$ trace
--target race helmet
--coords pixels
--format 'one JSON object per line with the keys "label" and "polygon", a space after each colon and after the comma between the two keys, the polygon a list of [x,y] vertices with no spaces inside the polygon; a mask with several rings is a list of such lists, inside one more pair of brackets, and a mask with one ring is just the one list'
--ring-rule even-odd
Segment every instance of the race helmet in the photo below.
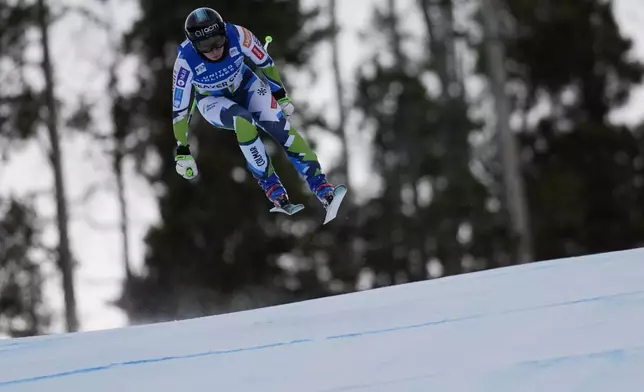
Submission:
{"label": "race helmet", "polygon": [[184,27],[185,35],[198,52],[205,53],[223,47],[227,42],[226,29],[226,25],[221,15],[211,8],[203,7],[194,10],[189,14],[185,21]]}

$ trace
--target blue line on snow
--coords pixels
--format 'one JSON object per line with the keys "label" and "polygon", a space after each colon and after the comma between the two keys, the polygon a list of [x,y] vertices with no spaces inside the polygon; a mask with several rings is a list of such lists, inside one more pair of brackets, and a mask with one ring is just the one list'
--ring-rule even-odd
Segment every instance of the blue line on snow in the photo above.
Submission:
{"label": "blue line on snow", "polygon": [[[120,362],[104,365],[79,369],[47,375],[37,376],[0,382],[0,388],[15,385],[54,379],[81,374],[92,373],[112,369],[117,367],[156,363],[177,360],[191,359],[201,357],[223,355],[243,352],[256,351],[313,342],[316,339],[302,339],[290,341],[274,343],[244,348],[212,351],[185,355],[170,356]],[[487,316],[500,315],[523,312],[546,308],[592,302],[600,300],[613,299],[619,297],[642,294],[644,290],[635,292],[621,293],[599,297],[589,298],[527,308],[474,315],[458,318],[448,319],[376,330],[370,330],[331,336],[321,339],[326,340],[345,339],[412,329],[423,328],[443,324],[476,319]]]}
{"label": "blue line on snow", "polygon": [[179,360],[191,359],[200,357],[220,355],[251,351],[255,351],[284,346],[288,346],[302,343],[311,342],[310,338],[286,342],[276,343],[237,349],[212,351],[178,356],[170,356],[146,359],[138,360],[134,360],[80,369],[46,375],[0,382],[0,388],[18,384],[22,384],[40,381],[55,379],[74,375],[91,373],[108,370],[116,367],[138,365]]}

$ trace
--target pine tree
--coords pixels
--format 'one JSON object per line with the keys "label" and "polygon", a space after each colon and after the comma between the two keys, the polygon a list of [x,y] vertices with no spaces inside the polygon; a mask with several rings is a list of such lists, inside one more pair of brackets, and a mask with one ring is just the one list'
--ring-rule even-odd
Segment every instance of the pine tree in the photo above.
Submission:
{"label": "pine tree", "polygon": [[[38,250],[43,250],[39,240],[40,232],[35,211],[29,203],[9,198],[0,198],[0,334],[17,337],[37,335],[45,332],[49,324],[49,318],[42,296],[43,280],[35,254]],[[12,4],[3,1],[0,5],[0,79],[2,86],[0,90],[0,163],[11,158],[36,133],[42,96],[28,83],[25,50],[27,46],[27,36],[25,32],[34,27],[35,6],[22,1]]]}
{"label": "pine tree", "polygon": [[[403,50],[406,37],[392,0],[385,12],[377,12],[374,25],[382,26],[374,35],[382,34],[387,41],[387,51],[380,48],[375,56],[358,76],[358,107],[375,127],[374,168],[383,180],[383,192],[361,209],[365,219],[361,229],[366,243],[365,264],[377,274],[376,286],[430,278],[427,268],[429,260],[440,263],[443,274],[451,275],[491,266],[503,247],[499,242],[499,215],[487,209],[489,191],[471,172],[470,165],[473,160],[469,138],[480,126],[469,118],[460,63],[456,55],[456,28],[452,16],[452,3],[448,1],[418,2],[427,27],[426,56],[419,62],[413,62]],[[429,91],[422,79],[428,74],[434,74],[440,83],[438,91]]]}
{"label": "pine tree", "polygon": [[12,5],[2,2],[0,6],[0,61],[0,78],[2,85],[0,92],[0,140],[0,157],[8,158],[11,148],[17,148],[17,142],[28,138],[34,135],[39,105],[37,92],[32,89],[26,81],[25,66],[25,51],[27,38],[24,32],[33,25],[34,8],[21,2],[16,5]]}
{"label": "pine tree", "polygon": [[640,244],[644,229],[641,220],[644,194],[642,190],[642,135],[626,127],[612,125],[608,119],[609,112],[625,103],[633,86],[642,81],[643,65],[628,56],[632,42],[621,34],[613,15],[611,2],[595,0],[564,0],[553,2],[524,0],[507,2],[515,26],[516,37],[506,44],[511,63],[510,82],[517,86],[514,98],[516,112],[525,118],[534,107],[547,104],[549,110],[535,122],[525,121],[523,129],[524,156],[529,158],[524,164],[534,228],[537,260],[630,248]]}
{"label": "pine tree", "polygon": [[50,322],[48,311],[45,307],[42,294],[43,278],[39,268],[39,264],[34,255],[37,250],[42,247],[39,241],[40,231],[37,225],[35,213],[31,207],[20,203],[14,200],[6,200],[0,199],[0,335],[4,334],[14,337],[34,336],[45,332]]}

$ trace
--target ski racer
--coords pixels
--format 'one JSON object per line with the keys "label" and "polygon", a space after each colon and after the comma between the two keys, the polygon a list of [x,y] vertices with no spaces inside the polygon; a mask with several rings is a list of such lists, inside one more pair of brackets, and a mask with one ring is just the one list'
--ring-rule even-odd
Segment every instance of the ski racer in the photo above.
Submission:
{"label": "ski racer", "polygon": [[[274,206],[274,210],[291,214],[299,210],[292,205],[259,135],[259,130],[266,132],[282,146],[293,166],[327,210],[334,198],[335,187],[328,182],[316,155],[299,133],[289,122],[294,106],[284,87],[274,61],[254,34],[244,27],[227,22],[213,9],[202,7],[191,12],[186,19],[184,28],[186,39],[180,44],[173,71],[173,131],[177,144],[175,154],[176,172],[188,180],[198,176],[197,164],[191,153],[188,141],[188,127],[192,111],[197,108],[205,120],[216,127],[234,131],[240,148],[246,160],[248,168]],[[265,76],[267,84],[244,63],[244,57],[250,59]],[[193,92],[195,100],[191,108]]]}

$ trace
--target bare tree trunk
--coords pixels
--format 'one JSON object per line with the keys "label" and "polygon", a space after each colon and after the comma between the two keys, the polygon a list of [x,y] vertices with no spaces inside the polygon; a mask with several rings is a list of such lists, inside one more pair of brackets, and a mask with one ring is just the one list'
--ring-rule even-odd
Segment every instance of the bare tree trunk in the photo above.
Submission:
{"label": "bare tree trunk", "polygon": [[529,224],[528,209],[523,180],[520,171],[520,164],[516,142],[509,125],[510,109],[510,104],[505,91],[506,80],[505,61],[505,53],[499,29],[498,11],[501,4],[496,0],[483,0],[481,4],[486,52],[492,92],[494,98],[496,110],[496,127],[500,134],[506,202],[508,207],[513,233],[518,237],[517,255],[519,263],[526,263],[534,260],[532,237]]}
{"label": "bare tree trunk", "polygon": [[107,24],[107,30],[108,38],[112,43],[111,48],[115,57],[109,69],[108,94],[112,102],[113,137],[114,141],[113,168],[116,179],[120,218],[120,229],[122,240],[122,260],[124,267],[126,285],[132,281],[132,274],[130,256],[129,229],[128,205],[125,195],[125,184],[123,170],[123,161],[126,154],[125,138],[127,134],[127,121],[124,117],[125,115],[119,106],[119,94],[117,89],[118,83],[117,67],[121,58],[121,50],[118,41],[112,42],[115,36],[114,28],[115,22],[112,17]]}
{"label": "bare tree trunk", "polygon": [[451,99],[463,99],[464,88],[463,87],[463,81],[460,77],[458,59],[456,53],[456,37],[454,32],[455,26],[453,5],[452,0],[419,0],[419,4],[428,33],[429,45],[432,57],[435,59],[433,63],[442,86],[442,100],[447,101]]}
{"label": "bare tree trunk", "polygon": [[340,59],[338,37],[339,30],[337,20],[337,11],[336,0],[329,0],[329,10],[331,22],[331,26],[334,31],[331,39],[332,55],[332,64],[335,77],[336,97],[338,108],[339,117],[338,126],[336,133],[342,138],[342,145],[340,170],[344,183],[350,186],[349,169],[349,146],[346,127],[347,119],[347,112],[344,97],[344,92],[339,59]]}
{"label": "bare tree trunk", "polygon": [[122,239],[122,258],[124,266],[126,284],[132,281],[132,274],[130,258],[129,231],[129,219],[127,211],[127,201],[125,197],[125,188],[123,170],[122,171],[124,154],[121,150],[124,148],[122,140],[117,143],[113,164],[116,178],[120,215],[120,228]]}
{"label": "bare tree trunk", "polygon": [[[400,206],[401,194],[404,188],[410,187],[411,205],[416,215],[421,210],[419,192],[419,186],[420,159],[422,152],[414,139],[412,127],[410,123],[409,107],[405,106],[409,103],[408,93],[403,92],[398,99],[399,106],[395,114],[391,132],[396,133],[393,137],[396,155],[396,165],[391,171],[396,174],[388,182],[388,186],[393,185],[392,193],[396,191],[396,199]],[[427,257],[425,247],[425,223],[419,215],[406,221],[398,211],[394,226],[398,232],[412,233],[405,236],[401,241],[406,249],[405,260],[408,277],[411,281],[424,280],[427,274],[424,267]],[[400,29],[395,0],[387,0],[387,28],[391,33],[389,43],[391,52],[394,58],[394,66],[404,79],[406,74],[405,69],[407,58],[402,50],[403,38]]]}
{"label": "bare tree trunk", "polygon": [[395,67],[402,70],[404,67],[405,62],[405,58],[402,49],[402,36],[398,28],[397,23],[398,22],[395,9],[395,0],[388,0],[388,7],[390,19],[389,21],[390,25],[389,27],[392,34],[390,44],[394,55],[394,59]]}
{"label": "bare tree trunk", "polygon": [[44,0],[38,0],[38,22],[41,30],[43,58],[42,66],[45,78],[45,96],[47,108],[47,116],[46,121],[51,144],[50,158],[54,172],[56,205],[57,209],[57,223],[59,234],[59,244],[58,248],[59,256],[58,264],[62,274],[65,309],[66,326],[68,332],[74,332],[78,330],[79,326],[77,315],[75,295],[74,291],[73,262],[69,242],[67,205],[62,165],[62,156],[60,148],[59,130],[57,125],[58,117],[56,101],[54,95],[54,85],[52,65],[49,44],[49,12]]}

